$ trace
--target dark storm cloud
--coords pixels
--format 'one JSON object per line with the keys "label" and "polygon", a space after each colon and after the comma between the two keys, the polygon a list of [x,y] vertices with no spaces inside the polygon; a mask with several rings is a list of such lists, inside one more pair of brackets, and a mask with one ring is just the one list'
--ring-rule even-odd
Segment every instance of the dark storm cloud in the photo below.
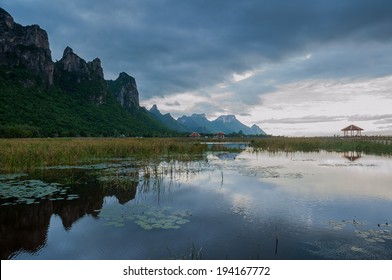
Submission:
{"label": "dark storm cloud", "polygon": [[[99,56],[103,62],[106,78],[115,79],[120,71],[126,71],[137,79],[142,98],[200,89],[225,81],[234,73],[240,73],[257,68],[266,63],[278,63],[296,55],[319,51],[319,57],[315,56],[311,63],[290,73],[285,70],[286,78],[317,73],[343,76],[358,75],[358,70],[364,65],[372,64],[376,55],[381,64],[372,65],[371,71],[387,72],[391,70],[391,64],[382,63],[383,57],[392,62],[392,56],[389,52],[392,36],[392,2],[388,0],[353,0],[349,1],[333,0],[328,1],[320,0],[263,0],[213,0],[201,0],[197,1],[175,0],[150,1],[146,0],[94,0],[63,0],[59,1],[39,0],[34,1],[20,0],[2,0],[0,4],[13,15],[16,21],[25,25],[36,23],[48,31],[54,59],[60,59],[64,48],[69,45],[87,61]],[[351,49],[353,45],[361,46],[372,43],[381,44],[382,48],[375,54],[362,48],[360,52]],[[248,92],[257,94],[257,89],[255,84]],[[323,49],[333,45],[333,51],[329,52]],[[368,69],[359,74],[371,74]]]}

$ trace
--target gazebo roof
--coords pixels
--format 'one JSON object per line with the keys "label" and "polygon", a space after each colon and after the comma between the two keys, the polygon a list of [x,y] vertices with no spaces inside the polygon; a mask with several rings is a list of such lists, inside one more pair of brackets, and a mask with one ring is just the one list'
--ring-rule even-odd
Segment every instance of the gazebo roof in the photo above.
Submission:
{"label": "gazebo roof", "polygon": [[363,129],[357,126],[353,125],[349,125],[348,127],[342,129],[341,131],[362,131]]}
{"label": "gazebo roof", "polygon": [[192,137],[200,137],[201,135],[197,132],[193,132],[189,135]]}

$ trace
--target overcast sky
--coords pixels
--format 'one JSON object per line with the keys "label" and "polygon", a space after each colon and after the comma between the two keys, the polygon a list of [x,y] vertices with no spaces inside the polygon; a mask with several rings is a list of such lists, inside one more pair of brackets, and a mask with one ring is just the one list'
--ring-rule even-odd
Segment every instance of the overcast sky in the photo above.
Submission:
{"label": "overcast sky", "polygon": [[392,134],[392,0],[173,0],[0,0],[0,6],[7,10],[22,25],[38,24],[48,32],[53,61],[61,59],[64,48],[69,45],[79,56],[89,61],[97,57],[101,59],[106,79],[116,79],[119,73],[124,71],[136,78],[140,94],[141,104],[149,109],[155,102],[163,114],[169,112],[175,117],[197,113],[205,113],[211,120],[222,114],[236,114],[239,120],[248,125],[256,123],[269,134],[280,135],[332,135],[341,133],[340,129],[352,123],[365,129],[365,134]]}

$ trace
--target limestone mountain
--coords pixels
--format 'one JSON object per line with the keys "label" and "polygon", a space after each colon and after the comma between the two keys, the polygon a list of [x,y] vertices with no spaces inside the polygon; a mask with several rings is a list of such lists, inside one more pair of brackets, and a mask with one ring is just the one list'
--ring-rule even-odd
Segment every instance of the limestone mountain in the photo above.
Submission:
{"label": "limestone mountain", "polygon": [[108,84],[110,90],[117,100],[125,109],[130,110],[134,108],[140,108],[139,101],[139,94],[136,83],[135,79],[124,72],[123,72],[118,75],[120,76],[114,81],[110,80],[109,79]]}
{"label": "limestone mountain", "polygon": [[224,132],[225,134],[236,133],[242,132],[245,135],[265,135],[265,132],[256,125],[249,127],[245,125],[238,120],[235,115],[223,115],[212,121],[210,121],[206,118],[205,114],[193,114],[190,116],[183,116],[178,119],[178,123],[179,122],[186,127],[188,131],[193,131],[201,133],[216,133],[220,131]]}
{"label": "limestone mountain", "polygon": [[155,118],[167,127],[172,130],[180,132],[188,132],[188,129],[179,122],[172,117],[170,113],[164,114],[161,113],[158,108],[157,105],[153,105],[151,109],[149,111],[154,117]]}
{"label": "limestone mountain", "polygon": [[121,73],[117,81],[105,81],[103,71],[99,57],[88,63],[76,54],[70,47],[66,47],[62,58],[55,63],[52,61],[47,32],[37,25],[25,26],[15,23],[11,15],[4,10],[0,8],[0,137],[32,137],[55,136],[114,136],[118,135],[135,136],[153,136],[172,135],[173,133],[152,117],[146,109],[139,106],[139,94],[136,87],[136,80],[125,73]]}
{"label": "limestone mountain", "polygon": [[[43,79],[44,83],[51,85],[53,81],[54,64],[51,57],[51,52],[49,48],[49,42],[47,32],[39,27],[38,25],[23,26],[15,22],[11,15],[0,7],[0,34],[1,38],[0,43],[0,67],[23,67],[30,70]],[[36,82],[34,81],[23,81],[29,84]]]}
{"label": "limestone mountain", "polygon": [[154,115],[164,124],[170,128],[176,131],[183,132],[195,132],[209,134],[213,134],[221,131],[226,134],[235,133],[239,133],[241,132],[245,135],[266,135],[266,133],[255,124],[251,127],[246,126],[237,119],[235,115],[223,115],[212,121],[208,120],[205,114],[193,114],[190,116],[183,115],[176,120],[169,114],[162,115],[155,104],[149,111]]}
{"label": "limestone mountain", "polygon": [[254,124],[250,127],[250,134],[255,135],[267,135],[266,132],[261,129],[258,125]]}
{"label": "limestone mountain", "polygon": [[210,133],[214,133],[214,131],[217,132],[215,128],[211,127],[211,122],[206,118],[205,114],[192,114],[191,116],[187,116],[183,115],[183,116],[177,119],[177,121],[187,128],[188,132]]}
{"label": "limestone mountain", "polygon": [[235,115],[224,115],[217,118],[217,119],[212,122],[220,131],[227,133],[238,132],[242,131],[243,134],[248,135],[265,135],[266,133],[255,124],[251,127],[249,127],[245,125],[238,120]]}
{"label": "limestone mountain", "polygon": [[66,92],[73,94],[81,91],[85,97],[97,104],[102,104],[105,100],[109,90],[105,81],[100,59],[96,57],[92,62],[87,62],[76,54],[73,51],[69,46],[64,51],[62,59],[54,64],[55,65],[54,72],[54,83]]}

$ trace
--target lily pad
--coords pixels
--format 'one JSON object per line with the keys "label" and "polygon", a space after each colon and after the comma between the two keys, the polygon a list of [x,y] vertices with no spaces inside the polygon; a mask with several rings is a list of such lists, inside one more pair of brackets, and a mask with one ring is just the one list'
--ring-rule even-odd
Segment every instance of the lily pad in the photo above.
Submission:
{"label": "lily pad", "polygon": [[110,225],[115,226],[121,224],[123,225],[127,220],[132,221],[145,230],[162,229],[179,229],[183,225],[191,221],[187,218],[191,216],[191,211],[179,211],[173,212],[167,207],[163,208],[146,205],[138,205],[131,207],[125,207],[115,206],[104,208],[99,212],[99,216],[105,220],[105,225]]}
{"label": "lily pad", "polygon": [[344,229],[348,225],[356,227],[360,226],[364,226],[367,224],[364,222],[355,220],[355,219],[351,220],[344,220],[340,221],[330,220],[327,222],[328,226],[328,228],[335,230],[340,230]]}
{"label": "lily pad", "polygon": [[366,250],[362,248],[356,246],[352,246],[351,249],[353,252],[364,253],[366,253]]}
{"label": "lily pad", "polygon": [[[8,204],[5,205],[16,204],[32,204],[46,198],[52,199],[56,199],[60,198],[63,199],[67,192],[66,188],[61,185],[57,183],[47,183],[40,180],[25,180],[16,182],[13,181],[0,183],[0,199],[5,201],[0,205]],[[68,195],[68,197],[76,198],[76,195]]]}
{"label": "lily pad", "polygon": [[361,238],[362,238],[368,242],[375,243],[383,243],[387,241],[385,240],[392,240],[392,232],[389,230],[377,230],[369,229],[371,230],[363,231],[355,231],[356,235]]}
{"label": "lily pad", "polygon": [[116,168],[124,166],[122,165],[124,164],[116,163],[97,163],[99,164],[80,165],[63,165],[51,166],[43,167],[42,169],[62,170],[73,169],[93,170],[102,170],[110,168]]}

